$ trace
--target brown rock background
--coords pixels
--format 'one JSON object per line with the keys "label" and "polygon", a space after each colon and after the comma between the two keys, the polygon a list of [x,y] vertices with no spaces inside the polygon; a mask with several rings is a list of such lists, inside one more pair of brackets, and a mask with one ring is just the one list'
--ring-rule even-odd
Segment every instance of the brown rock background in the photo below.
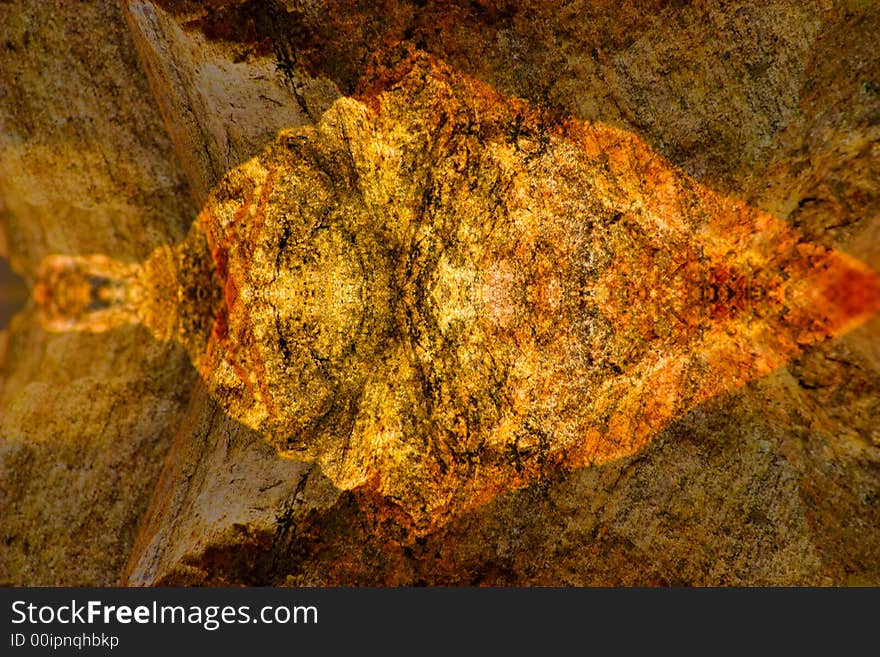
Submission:
{"label": "brown rock background", "polygon": [[[22,2],[0,3],[0,196],[11,264],[28,279],[44,254],[101,252],[139,262],[158,245],[180,241],[208,191],[229,168],[252,156],[279,129],[315,120],[338,94],[368,97],[402,48],[420,48],[502,92],[574,117],[602,121],[633,131],[703,184],[772,212],[818,240],[880,268],[880,11],[861,0],[743,2],[658,0],[646,3],[492,1],[440,2],[239,1]],[[788,367],[688,413],[637,455],[605,466],[562,473],[500,496],[427,536],[414,535],[404,514],[365,491],[337,491],[313,465],[278,458],[259,436],[224,416],[204,391],[181,348],[155,343],[141,328],[116,329],[106,334],[48,334],[24,312],[10,326],[0,397],[0,582],[11,584],[880,584],[880,318],[838,340],[811,348]]]}
{"label": "brown rock background", "polygon": [[[195,210],[117,6],[112,3],[18,2],[0,4],[0,185],[12,264],[28,278],[46,253],[112,253],[122,260],[139,261],[160,243],[181,239]],[[11,326],[0,400],[0,581],[9,584],[111,584],[117,580],[168,448],[173,426],[186,402],[194,377],[181,350],[153,342],[142,329],[132,327],[106,335],[69,334],[47,335],[36,322],[19,315]]]}

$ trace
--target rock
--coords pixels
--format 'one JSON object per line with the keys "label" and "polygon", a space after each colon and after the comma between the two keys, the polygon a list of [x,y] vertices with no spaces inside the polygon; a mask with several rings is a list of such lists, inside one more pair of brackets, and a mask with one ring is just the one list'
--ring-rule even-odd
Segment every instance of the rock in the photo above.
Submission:
{"label": "rock", "polygon": [[[430,528],[373,481],[344,484],[324,465],[280,457],[261,434],[226,415],[224,399],[198,381],[181,348],[152,340],[143,328],[115,326],[102,333],[47,334],[32,317],[20,315],[12,327],[0,412],[3,447],[3,530],[7,536],[4,581],[19,583],[260,584],[880,584],[880,445],[876,430],[880,360],[877,317],[835,339],[807,331],[787,357],[736,389],[720,385],[711,396],[672,415],[640,450],[582,467],[555,463],[474,503],[455,506]],[[42,39],[60,38],[67,26],[101,20],[101,39],[68,41],[109,54],[86,58],[75,48],[67,66],[43,44],[2,60],[26,78],[3,89],[13,96],[0,145],[0,195],[7,209],[12,263],[33,282],[44,256],[106,254],[123,263],[145,263],[152,253],[180,245],[197,212],[183,194],[182,175],[201,208],[224,177],[259,153],[277,130],[319,124],[340,93],[369,108],[398,81],[398,64],[413,52],[425,52],[455,72],[539,110],[550,123],[591,120],[635,136],[706,192],[753,208],[817,244],[812,253],[844,253],[878,269],[877,84],[880,60],[874,48],[880,17],[867,3],[777,0],[757,9],[752,3],[656,2],[609,11],[606,3],[495,2],[407,3],[164,1],[96,5],[64,24],[51,24],[49,3],[1,9],[3,24],[24,26],[10,43],[23,49],[29,21],[44,20]],[[68,89],[97,88],[76,115],[62,112],[52,84]],[[53,173],[70,161],[98,161],[93,150],[115,163],[136,152],[122,174],[96,164],[63,176]],[[42,79],[46,110],[32,111],[20,89]],[[47,475],[52,490],[73,489],[64,504],[36,494]],[[55,134],[77,144],[47,154],[35,146]],[[86,84],[78,68],[87,58],[107,73]],[[862,291],[866,310],[875,303],[871,285],[856,284],[850,298]],[[72,138],[101,120],[111,124],[91,139]],[[153,96],[130,58],[134,42]],[[67,212],[72,199],[87,199],[90,213]],[[60,180],[45,201],[45,175]],[[75,529],[69,541],[57,538],[68,525]],[[739,299],[731,282],[723,299]]]}
{"label": "rock", "polygon": [[[154,3],[137,0],[120,4],[180,161],[187,171],[194,196],[202,204],[208,193],[229,169],[255,155],[280,129],[303,125],[318,117],[339,93],[331,81],[285,77],[274,56],[269,40],[261,38],[248,43],[234,44],[209,38],[200,31],[188,30]],[[207,19],[213,15],[213,10],[194,8],[190,11]],[[228,29],[238,29],[231,18],[224,26]]]}
{"label": "rock", "polygon": [[[21,2],[0,4],[0,193],[11,264],[33,284],[42,257],[51,254],[110,253],[121,260],[140,261],[157,246],[181,240],[195,210],[118,8],[112,3]],[[10,324],[0,395],[0,582],[25,585],[107,585],[116,583],[152,491],[195,376],[182,349],[150,340],[146,331],[130,325],[104,334],[47,334],[29,310]]]}

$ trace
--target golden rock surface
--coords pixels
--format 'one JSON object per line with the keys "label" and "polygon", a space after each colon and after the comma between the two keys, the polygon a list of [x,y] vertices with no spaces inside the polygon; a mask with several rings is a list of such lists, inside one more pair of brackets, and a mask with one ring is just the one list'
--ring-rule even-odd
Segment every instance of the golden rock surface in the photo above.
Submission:
{"label": "golden rock surface", "polygon": [[880,266],[877,13],[869,4],[844,0],[673,3],[537,2],[368,3],[139,0],[74,9],[58,1],[0,5],[0,22],[8,31],[0,66],[0,208],[10,260],[33,287],[34,304],[10,324],[0,399],[0,580],[11,583],[262,584],[852,584],[880,582],[879,365],[876,269]]}
{"label": "golden rock surface", "polygon": [[315,127],[283,132],[263,154],[231,172],[212,194],[200,217],[224,284],[224,302],[203,360],[196,361],[210,391],[231,416],[269,438],[282,454],[316,462],[337,488],[374,488],[421,521],[444,520],[512,485],[522,485],[553,466],[595,465],[640,450],[664,425],[698,403],[777,368],[809,345],[852,329],[880,307],[880,282],[869,268],[840,253],[808,242],[776,218],[700,187],[631,134],[599,124],[555,123],[523,103],[513,101],[418,56],[411,70],[370,106],[346,98],[335,102]]}
{"label": "golden rock surface", "polygon": [[509,100],[420,54],[401,65],[402,77],[368,106],[346,97],[335,102],[316,125],[283,132],[262,154],[231,171],[212,193],[189,237],[175,252],[162,247],[140,268],[99,256],[46,259],[36,296],[51,329],[108,330],[112,325],[141,320],[159,337],[183,342],[212,395],[231,417],[263,435],[283,456],[314,462],[339,489],[370,488],[401,507],[424,531],[512,486],[521,486],[553,469],[596,465],[636,453],[665,425],[697,404],[780,367],[809,345],[851,330],[880,308],[880,281],[869,268],[844,254],[809,242],[774,217],[699,186],[630,134],[597,123],[553,122],[526,104]]}

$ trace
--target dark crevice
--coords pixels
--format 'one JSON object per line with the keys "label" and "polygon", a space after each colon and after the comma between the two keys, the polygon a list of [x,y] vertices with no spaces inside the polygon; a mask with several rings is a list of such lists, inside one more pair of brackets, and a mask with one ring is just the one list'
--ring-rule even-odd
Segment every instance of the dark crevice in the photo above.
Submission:
{"label": "dark crevice", "polygon": [[0,257],[0,331],[5,330],[15,314],[22,310],[26,303],[29,295],[25,282],[17,273],[13,271],[7,259]]}

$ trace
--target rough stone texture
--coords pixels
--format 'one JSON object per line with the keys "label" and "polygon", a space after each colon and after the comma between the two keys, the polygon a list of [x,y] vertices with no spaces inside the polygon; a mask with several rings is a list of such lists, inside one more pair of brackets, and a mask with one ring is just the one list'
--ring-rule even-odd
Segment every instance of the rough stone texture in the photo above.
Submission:
{"label": "rough stone texture", "polygon": [[169,584],[261,585],[276,576],[280,557],[275,548],[287,545],[296,531],[294,520],[298,515],[330,508],[339,496],[339,491],[323,477],[314,465],[280,457],[257,433],[227,417],[199,384],[186,414],[182,420],[163,475],[158,485],[122,580],[131,585]]}
{"label": "rough stone texture", "polygon": [[[32,325],[12,330],[10,356],[0,409],[4,440],[2,529],[7,534],[4,580],[14,582],[232,583],[271,584],[880,584],[879,322],[876,318],[842,337],[810,346],[789,365],[689,410],[638,453],[604,465],[553,472],[464,512],[428,534],[415,530],[409,515],[367,486],[341,493],[316,468],[275,456],[260,436],[227,418],[192,376],[162,375],[153,399],[164,400],[171,391],[190,402],[182,418],[172,410],[158,418],[136,388],[154,370],[129,356],[133,341],[117,332],[147,336],[142,329],[115,329],[109,333],[50,336]],[[98,85],[93,104],[128,93],[124,109],[139,118],[119,125],[156,126],[158,106],[198,203],[227,170],[255,154],[280,121],[271,100],[258,119],[249,76],[257,70],[283,76],[265,83],[291,123],[316,119],[337,91],[366,102],[387,84],[402,50],[421,49],[497,90],[564,117],[600,121],[634,133],[705,187],[769,212],[815,241],[851,254],[878,270],[880,238],[880,93],[880,12],[868,1],[682,2],[622,3],[611,12],[606,2],[260,2],[216,0],[205,4],[162,0],[125,13],[156,100],[144,95],[145,81],[121,64],[132,60],[130,44],[111,5],[91,2],[87,13],[52,26],[62,3],[3,4],[0,11],[18,20],[44,10],[42,38],[64,38],[74,65],[61,64],[46,46],[39,61],[8,48],[0,59],[3,74],[24,67],[28,86],[46,77],[41,71],[69,69],[66,89],[94,88],[95,82],[76,75],[83,61],[117,67],[118,92]],[[56,187],[86,199],[93,190],[134,216],[148,207],[149,234],[100,212],[60,214],[68,200],[34,201],[36,184],[11,183],[27,165],[41,176],[55,173],[46,157],[23,161],[18,142],[43,139],[59,126],[27,122],[58,97],[50,84],[35,112],[9,74],[3,76],[4,133],[18,140],[3,142],[0,187],[9,217],[11,250],[18,269],[32,273],[46,253],[104,253],[140,263],[161,243],[180,241],[195,212],[183,218],[174,193],[147,203],[146,181],[121,189],[85,183],[75,170]],[[114,516],[111,491],[147,490],[149,476],[134,475],[133,459],[96,437],[88,457],[112,466],[127,483],[88,500],[71,495],[65,508],[34,495],[46,475],[69,486],[73,476],[64,464],[90,416],[80,410],[89,395],[107,405],[125,398],[122,408],[104,416],[116,428],[99,436],[137,436],[134,410],[177,432],[133,550],[127,549],[143,504]],[[46,394],[31,382],[61,381],[91,354],[109,362],[87,386],[63,385]],[[56,425],[16,408],[46,408],[39,400],[62,399]],[[91,105],[69,124],[74,131],[113,114]],[[93,570],[63,557],[65,546],[80,545]],[[79,60],[76,48],[105,48],[110,55]],[[59,152],[57,162],[92,162],[74,150]],[[66,526],[79,527],[78,542],[58,540]],[[85,28],[94,13],[106,17],[99,30]],[[138,153],[116,142],[101,153]],[[113,538],[103,544],[95,529],[103,522]],[[135,162],[172,161],[141,152]],[[89,168],[96,181],[120,179]],[[101,144],[106,129],[80,145]],[[242,96],[248,109],[234,110]]]}
{"label": "rough stone texture", "polygon": [[[0,193],[4,228],[12,264],[31,281],[46,254],[106,252],[122,260],[140,261],[158,245],[181,240],[195,211],[118,9],[114,3],[0,2]],[[14,319],[0,349],[6,355],[0,391],[0,581],[6,584],[114,584],[132,544],[137,525],[158,477],[179,414],[195,376],[182,349],[154,342],[142,328],[122,327],[107,334],[46,334],[30,311]]]}
{"label": "rough stone texture", "polygon": [[34,320],[29,327],[12,327],[8,349],[7,370],[0,398],[0,469],[3,541],[0,578],[6,584],[59,585],[113,585],[132,544],[137,525],[157,479],[171,436],[169,426],[175,426],[194,375],[183,350],[153,342],[142,328],[120,329],[108,334],[73,334],[47,335]]}
{"label": "rough stone texture", "polygon": [[0,61],[0,181],[6,211],[12,257],[19,268],[31,273],[43,256],[53,253],[111,253],[120,260],[141,261],[159,244],[182,239],[195,207],[187,202],[186,187],[117,7],[113,3],[91,2],[76,8],[65,2],[18,2],[0,4],[3,52]]}
{"label": "rough stone texture", "polygon": [[[33,296],[53,330],[100,330],[139,318],[161,339],[183,342],[213,397],[229,416],[258,431],[286,457],[315,461],[334,485],[347,490],[364,486],[392,500],[425,531],[512,487],[571,468],[612,461],[640,450],[666,424],[699,403],[782,366],[808,345],[838,336],[880,308],[880,279],[857,261],[809,241],[772,216],[711,192],[678,172],[636,137],[602,124],[552,120],[524,103],[513,101],[419,53],[400,62],[400,78],[373,99],[373,108],[348,98],[336,101],[313,127],[284,130],[259,156],[232,170],[212,192],[189,236],[174,252],[163,246],[134,268],[102,255],[46,258]],[[95,299],[89,280],[100,280]]]}
{"label": "rough stone texture", "polygon": [[120,3],[178,156],[187,171],[194,197],[203,204],[210,190],[230,168],[256,155],[278,130],[305,124],[319,117],[321,113],[339,93],[330,80],[287,78],[279,68],[267,39],[238,44],[210,40],[200,31],[186,30],[154,3],[137,1]]}

